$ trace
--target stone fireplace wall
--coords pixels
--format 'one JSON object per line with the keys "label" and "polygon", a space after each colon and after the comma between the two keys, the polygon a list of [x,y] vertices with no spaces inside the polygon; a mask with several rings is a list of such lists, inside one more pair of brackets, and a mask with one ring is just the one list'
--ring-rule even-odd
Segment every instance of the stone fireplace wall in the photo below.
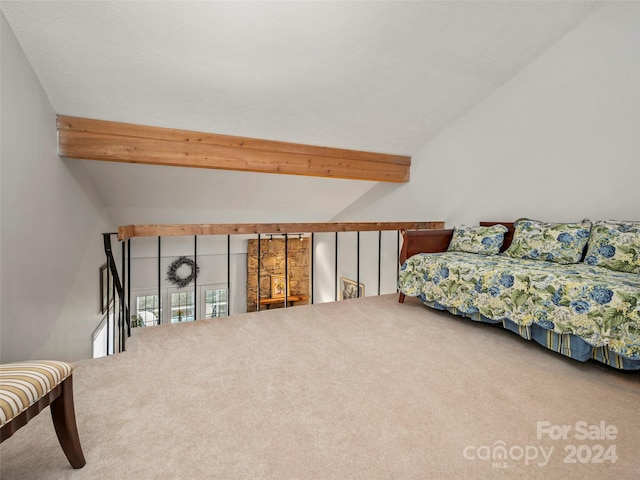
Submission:
{"label": "stone fireplace wall", "polygon": [[[295,302],[296,305],[309,303],[310,283],[310,271],[311,255],[309,238],[289,237],[288,242],[288,258],[289,296],[307,296],[306,300]],[[260,242],[260,299],[271,298],[271,275],[285,275],[285,238],[263,239]],[[247,312],[256,311],[258,286],[258,239],[249,239],[248,243],[247,266]],[[284,307],[284,298],[282,302],[272,304],[268,306],[262,305],[260,309]]]}

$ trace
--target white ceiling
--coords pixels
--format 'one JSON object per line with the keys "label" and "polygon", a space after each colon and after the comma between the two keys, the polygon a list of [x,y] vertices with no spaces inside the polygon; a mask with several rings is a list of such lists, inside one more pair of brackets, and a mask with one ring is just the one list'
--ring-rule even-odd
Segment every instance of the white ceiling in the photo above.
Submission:
{"label": "white ceiling", "polygon": [[[544,1],[469,1],[255,2],[233,1],[206,2],[128,1],[1,1],[1,7],[58,114],[354,149],[410,155],[491,93],[593,13],[603,2]],[[328,221],[371,188],[375,183],[273,175],[87,162],[85,168],[117,223],[186,222]]]}

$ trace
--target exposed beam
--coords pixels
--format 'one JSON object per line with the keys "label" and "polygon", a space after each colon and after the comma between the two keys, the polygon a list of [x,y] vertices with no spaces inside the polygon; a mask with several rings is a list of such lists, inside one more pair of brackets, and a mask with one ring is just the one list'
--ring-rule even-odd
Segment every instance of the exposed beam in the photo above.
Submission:
{"label": "exposed beam", "polygon": [[203,168],[300,175],[399,183],[409,182],[411,158],[407,156],[393,155],[290,143],[173,129],[64,116],[58,115],[57,119],[58,139],[58,155],[65,157],[82,159],[170,166]]}
{"label": "exposed beam", "polygon": [[244,234],[270,234],[327,232],[410,230],[437,229],[444,228],[445,224],[443,221],[427,221],[423,222],[366,222],[350,223],[346,222],[330,223],[298,223],[258,224],[152,224],[119,226],[117,239],[121,241],[136,237],[175,236]]}

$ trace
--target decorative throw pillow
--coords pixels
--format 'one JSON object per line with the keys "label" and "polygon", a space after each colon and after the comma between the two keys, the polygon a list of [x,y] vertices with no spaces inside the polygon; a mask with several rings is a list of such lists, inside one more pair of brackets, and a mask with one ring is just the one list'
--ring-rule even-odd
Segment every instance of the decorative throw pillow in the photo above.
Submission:
{"label": "decorative throw pillow", "polygon": [[493,255],[498,254],[504,240],[504,236],[508,229],[503,225],[498,224],[491,226],[484,226],[472,227],[463,225],[454,227],[453,236],[447,251],[455,251],[488,255]]}
{"label": "decorative throw pillow", "polygon": [[577,263],[581,260],[583,251],[589,238],[592,224],[588,219],[575,223],[545,223],[528,219],[520,219],[514,222],[515,231],[511,245],[504,253],[508,257],[538,260],[543,260],[563,264]]}
{"label": "decorative throw pillow", "polygon": [[601,266],[615,271],[636,273],[640,274],[640,222],[618,221],[599,221],[594,224],[584,262],[588,264]]}

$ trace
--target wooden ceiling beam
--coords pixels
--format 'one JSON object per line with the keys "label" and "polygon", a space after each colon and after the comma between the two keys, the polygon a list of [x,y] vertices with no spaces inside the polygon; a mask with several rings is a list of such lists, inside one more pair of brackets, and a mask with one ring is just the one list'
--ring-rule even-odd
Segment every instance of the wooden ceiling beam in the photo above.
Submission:
{"label": "wooden ceiling beam", "polygon": [[65,157],[82,159],[170,166],[203,168],[300,175],[373,181],[403,183],[409,181],[411,157],[265,140],[98,120],[58,115],[57,119],[58,141],[58,155]]}

